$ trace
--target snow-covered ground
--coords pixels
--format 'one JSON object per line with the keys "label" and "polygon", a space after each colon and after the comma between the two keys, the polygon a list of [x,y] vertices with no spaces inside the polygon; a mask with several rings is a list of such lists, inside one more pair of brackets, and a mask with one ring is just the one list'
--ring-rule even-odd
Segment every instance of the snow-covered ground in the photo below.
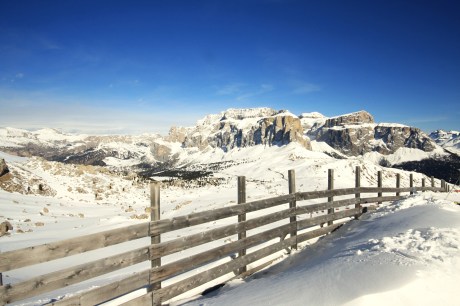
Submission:
{"label": "snow-covered ground", "polygon": [[460,262],[460,207],[451,201],[460,199],[457,194],[451,194],[446,198],[446,194],[420,193],[401,201],[384,206],[374,213],[363,216],[360,220],[350,222],[337,231],[313,244],[305,246],[300,250],[277,264],[245,280],[234,280],[208,297],[201,297],[185,305],[374,305],[458,305],[458,290]]}
{"label": "snow-covered ground", "polygon": [[[238,293],[247,286],[256,291],[265,286],[274,293],[276,281],[288,283],[299,292],[293,295],[289,288],[283,288],[293,296],[303,296],[298,300],[288,300],[293,304],[318,299],[317,305],[329,305],[352,302],[368,304],[367,300],[357,300],[371,294],[381,294],[385,291],[402,287],[393,283],[411,285],[421,270],[427,276],[440,278],[443,274],[443,265],[456,258],[449,255],[449,245],[454,249],[458,244],[454,237],[460,223],[457,206],[447,203],[458,195],[450,194],[447,202],[439,195],[428,193],[417,195],[360,220],[352,222],[333,235],[290,256],[284,255],[284,261],[241,285],[242,281],[231,282],[218,296],[224,300],[200,300],[195,303],[252,304],[257,302],[254,294]],[[100,167],[68,165],[36,158],[20,158],[0,152],[0,157],[5,159],[13,176],[8,182],[20,188],[11,193],[0,189],[0,221],[7,220],[15,227],[9,235],[0,237],[0,252],[41,244],[147,221],[149,201],[149,191],[147,183],[118,175]],[[236,204],[236,176],[246,175],[248,201],[280,195],[288,193],[287,171],[295,168],[297,191],[325,190],[327,186],[327,169],[335,169],[335,188],[354,187],[354,168],[359,165],[362,170],[362,186],[376,186],[377,170],[383,170],[383,186],[395,186],[396,173],[402,173],[402,187],[408,187],[408,173],[401,170],[383,168],[363,158],[335,159],[324,153],[307,151],[295,143],[281,147],[256,146],[242,149],[233,149],[226,153],[219,149],[195,152],[191,150],[178,158],[183,165],[196,165],[197,169],[211,163],[219,163],[220,167],[213,176],[223,179],[220,184],[186,188],[166,186],[161,189],[161,215],[162,219]],[[151,240],[147,238],[106,249],[99,253],[91,252],[77,258],[73,257],[43,265],[3,272],[4,284],[19,282],[41,273],[47,273],[73,264],[93,260],[147,245]],[[39,305],[53,298],[61,297],[104,284],[148,268],[150,263],[146,262],[51,293],[16,303],[20,305]],[[412,239],[422,247],[431,246],[430,252],[444,261],[423,257],[419,260],[411,259],[419,248],[408,246],[402,253],[394,251],[394,245]],[[196,227],[192,232],[169,233],[161,236],[163,241],[227,224],[228,220]],[[203,286],[180,297],[173,302],[178,304],[207,288]],[[377,267],[383,267],[382,281],[372,273]],[[415,186],[420,186],[423,175],[415,174]],[[36,189],[39,182],[48,188],[44,194]],[[283,301],[271,298],[272,305],[286,305]],[[164,259],[163,264],[178,259],[173,255]],[[428,274],[434,267],[440,274]],[[360,289],[372,284],[376,285],[368,290]],[[32,189],[28,193],[24,184],[29,184]],[[406,282],[397,279],[404,274]],[[214,247],[226,241],[216,241]],[[404,269],[409,269],[408,273],[398,273]],[[454,242],[441,242],[451,238]],[[377,284],[389,283],[387,287]],[[260,302],[269,303],[261,297]],[[431,240],[440,242],[431,245]],[[400,254],[410,254],[407,258]]]}

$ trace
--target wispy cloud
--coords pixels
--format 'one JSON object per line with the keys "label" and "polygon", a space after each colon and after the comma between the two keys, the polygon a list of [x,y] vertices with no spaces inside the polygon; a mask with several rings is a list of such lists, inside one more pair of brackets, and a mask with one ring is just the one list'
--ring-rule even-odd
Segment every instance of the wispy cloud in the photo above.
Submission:
{"label": "wispy cloud", "polygon": [[297,84],[293,90],[292,91],[293,94],[306,94],[319,91],[321,90],[321,87],[315,84],[309,83],[304,83],[302,84]]}
{"label": "wispy cloud", "polygon": [[244,100],[265,94],[274,90],[274,86],[270,84],[261,84],[257,90],[244,93],[240,95],[236,98],[239,101]]}
{"label": "wispy cloud", "polygon": [[218,89],[216,92],[217,95],[222,95],[220,96],[227,95],[236,95],[240,93],[245,85],[244,83],[231,83],[233,84],[228,84]]}

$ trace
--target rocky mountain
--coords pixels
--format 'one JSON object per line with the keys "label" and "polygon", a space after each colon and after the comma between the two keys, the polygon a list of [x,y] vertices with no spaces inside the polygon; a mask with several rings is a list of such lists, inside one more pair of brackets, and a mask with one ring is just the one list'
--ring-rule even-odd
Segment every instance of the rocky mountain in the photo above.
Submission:
{"label": "rocky mountain", "polygon": [[239,147],[245,147],[257,145],[264,145],[268,146],[277,145],[283,145],[293,142],[299,142],[306,150],[311,150],[310,142],[308,137],[304,136],[304,131],[299,118],[287,111],[278,111],[268,108],[261,108],[257,109],[230,109],[217,115],[209,115],[198,121],[196,126],[189,128],[172,128],[168,138],[171,141],[178,141],[185,147],[196,147],[200,149],[204,149],[209,146],[213,148],[220,148],[225,151]]}
{"label": "rocky mountain", "polygon": [[[209,165],[196,168],[186,157],[193,153],[220,150],[224,153],[236,149],[258,146],[284,146],[291,143],[298,143],[303,149],[324,152],[335,158],[355,158],[359,156],[369,157],[370,153],[374,154],[371,159],[380,165],[395,166],[404,162],[423,159],[446,154],[437,144],[442,140],[447,144],[455,135],[438,132],[439,137],[434,140],[417,128],[398,124],[376,123],[372,115],[364,111],[329,118],[319,113],[305,113],[297,116],[285,110],[278,111],[270,108],[254,108],[252,109],[229,109],[218,114],[211,114],[198,121],[194,127],[172,127],[167,136],[146,134],[142,135],[106,136],[71,135],[50,129],[30,131],[8,128],[0,128],[0,151],[21,156],[38,156],[50,161],[57,161],[70,164],[104,166],[116,171],[133,171],[145,176],[153,176],[168,173],[168,176],[191,177],[209,175]],[[395,153],[402,154],[400,149],[412,149],[424,154],[409,153],[403,158],[391,158]],[[399,160],[398,164],[390,160]]]}
{"label": "rocky mountain", "polygon": [[428,135],[440,146],[444,148],[454,152],[458,155],[460,155],[460,132],[458,131],[451,131],[447,132],[442,130],[438,130],[433,132]]}
{"label": "rocky mountain", "polygon": [[317,140],[325,142],[335,149],[349,156],[356,156],[375,151],[381,154],[386,155],[394,153],[400,148],[414,148],[429,152],[433,151],[436,147],[435,142],[427,135],[417,128],[407,126],[399,124],[392,124],[384,123],[376,124],[372,115],[365,111],[358,112],[326,119],[324,123],[313,128],[308,134]]}

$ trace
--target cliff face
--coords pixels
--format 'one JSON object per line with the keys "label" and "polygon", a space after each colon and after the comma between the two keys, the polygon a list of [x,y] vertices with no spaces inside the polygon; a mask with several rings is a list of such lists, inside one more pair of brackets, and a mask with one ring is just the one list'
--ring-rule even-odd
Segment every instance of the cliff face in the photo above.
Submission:
{"label": "cliff face", "polygon": [[186,129],[182,128],[172,128],[168,137],[168,139],[179,142],[185,147],[197,147],[202,150],[208,146],[215,148],[220,148],[227,150],[237,147],[247,147],[261,144],[270,146],[273,145],[283,145],[293,142],[297,142],[307,149],[312,149],[308,138],[304,136],[304,132],[299,118],[286,111],[282,111],[278,112],[272,109],[265,108],[257,109],[235,110],[231,109],[218,115],[210,115],[199,121],[195,127]]}
{"label": "cliff face", "polygon": [[372,151],[376,151],[382,154],[390,154],[402,147],[415,148],[429,152],[434,150],[436,146],[434,142],[424,133],[420,129],[397,124],[375,124],[373,117],[368,113],[364,111],[332,118],[326,120],[323,126],[316,130],[314,135],[318,141],[323,141],[327,143],[332,147],[347,155],[354,156],[361,155]]}

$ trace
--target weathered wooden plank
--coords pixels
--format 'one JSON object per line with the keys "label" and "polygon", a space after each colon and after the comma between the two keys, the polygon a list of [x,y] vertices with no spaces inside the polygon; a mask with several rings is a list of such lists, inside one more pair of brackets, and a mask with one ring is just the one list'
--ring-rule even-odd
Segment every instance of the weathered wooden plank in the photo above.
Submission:
{"label": "weathered wooden plank", "polygon": [[301,206],[297,206],[296,210],[296,214],[299,215],[304,214],[311,213],[324,210],[331,208],[335,208],[344,206],[353,205],[359,203],[360,199],[358,198],[351,198],[349,199],[339,200],[331,202],[320,203],[316,204]]}
{"label": "weathered wooden plank", "polygon": [[414,192],[413,191],[414,184],[413,186],[414,182],[413,173],[410,173],[410,177],[409,181],[411,192],[410,190],[410,194],[411,196]]}
{"label": "weathered wooden plank", "polygon": [[48,304],[55,306],[87,305],[95,305],[125,294],[126,294],[146,286],[149,282],[150,270],[146,270],[144,271],[135,273],[131,276],[112,283],[77,294],[70,297]]}
{"label": "weathered wooden plank", "polygon": [[342,221],[329,226],[303,233],[298,235],[298,242],[302,242],[315,238],[322,236],[326,234],[330,233],[336,229],[349,221]]}
{"label": "weathered wooden plank", "polygon": [[302,230],[306,228],[323,224],[332,221],[348,217],[351,217],[359,213],[359,209],[353,208],[355,209],[346,210],[329,214],[319,216],[308,219],[300,220],[297,223],[298,231]]}
{"label": "weathered wooden plank", "polygon": [[414,187],[413,190],[418,191],[442,191],[443,189],[439,187],[436,187],[427,186],[423,187]]}
{"label": "weathered wooden plank", "polygon": [[344,188],[346,189],[342,189],[326,190],[320,191],[300,192],[296,193],[296,200],[299,201],[315,199],[331,197],[331,196],[335,196],[350,195],[354,194],[360,191],[356,188]]}
{"label": "weathered wooden plank", "polygon": [[250,230],[258,227],[282,220],[295,215],[296,213],[295,209],[290,208],[281,211],[265,215],[265,216],[254,218],[246,221],[225,226],[199,233],[174,239],[151,246],[151,258],[157,258],[175,253],[181,251],[206,243],[234,235],[244,231]]}
{"label": "weathered wooden plank", "polygon": [[[238,179],[238,204],[242,204],[246,203],[246,178],[243,176],[239,176]],[[242,223],[246,221],[246,213],[245,213],[238,215],[238,224]],[[242,240],[246,238],[246,230],[243,230],[238,232],[238,240]],[[242,256],[246,255],[246,249],[244,248],[238,251],[238,257],[242,257]],[[240,274],[246,272],[246,268],[245,266],[240,268],[239,272]]]}
{"label": "weathered wooden plank", "polygon": [[[355,171],[355,188],[359,189],[361,186],[361,168],[358,166],[356,166]],[[355,198],[357,201],[357,203],[355,203],[355,209],[358,209],[358,211],[361,211],[361,207],[360,200],[361,195],[358,191],[356,194],[355,192]],[[355,215],[355,219],[359,219],[360,215],[360,213],[359,213]]]}
{"label": "weathered wooden plank", "polygon": [[[296,193],[295,174],[295,170],[289,170],[288,173],[288,178],[289,194],[294,194]],[[290,223],[293,224],[293,229],[290,234],[290,237],[295,237],[297,234],[297,224],[296,226],[297,216],[295,215],[290,217]],[[295,210],[297,205],[296,201],[295,199],[288,204],[290,208]],[[295,244],[291,246],[291,249],[297,249],[297,243],[295,243]]]}
{"label": "weathered wooden plank", "polygon": [[288,224],[254,235],[248,237],[244,239],[233,242],[189,257],[184,258],[162,266],[152,269],[151,282],[162,281],[178,274],[183,273],[205,264],[225,257],[234,254],[244,248],[249,248],[278,237],[285,237],[292,229],[292,224]]}
{"label": "weathered wooden plank", "polygon": [[239,269],[240,268],[260,259],[289,247],[295,242],[295,236],[284,240],[243,256],[210,269],[183,280],[177,282],[153,293],[158,296],[159,300],[164,301],[168,300],[172,298],[208,282]]}
{"label": "weathered wooden plank", "polygon": [[177,217],[174,218],[151,222],[150,226],[152,235],[155,235],[185,228],[217,220],[255,211],[272,207],[288,203],[296,198],[296,194],[289,194],[278,197],[260,200],[232,206],[220,208],[208,211],[199,212]]}
{"label": "weathered wooden plank", "polygon": [[245,278],[256,273],[261,270],[273,264],[274,262],[279,260],[283,258],[283,255],[280,256],[275,258],[261,264],[256,267],[252,268],[244,273],[242,274],[237,275],[231,278],[230,281],[236,279],[241,278]]}
{"label": "weathered wooden plank", "polygon": [[[328,169],[328,190],[334,190],[334,170],[332,169]],[[329,207],[327,211],[328,214],[332,214],[334,213],[334,209],[333,207]],[[328,198],[328,202],[331,203],[333,202],[333,196],[329,196]],[[332,219],[329,219],[327,225],[329,226],[333,224],[333,223]]]}
{"label": "weathered wooden plank", "polygon": [[[150,184],[150,197],[151,221],[156,221],[160,220],[161,213],[160,212],[160,183],[156,182]],[[158,267],[156,266],[161,266],[161,257],[153,258],[150,255],[151,263],[151,268]],[[161,235],[160,234],[156,235],[151,235],[151,245],[158,245],[161,241]],[[161,288],[161,281],[156,283],[152,283],[148,289],[150,291],[155,290]]]}
{"label": "weathered wooden plank", "polygon": [[162,304],[159,301],[155,303],[153,300],[154,296],[154,292],[148,292],[147,294],[143,295],[131,300],[121,304],[119,305],[124,306],[137,306],[142,305],[151,306],[149,305],[155,306],[159,306]]}
{"label": "weathered wooden plank", "polygon": [[0,253],[0,271],[7,271],[23,267],[73,255],[101,248],[144,237],[148,237],[149,233],[149,223],[145,223],[133,225],[127,227],[119,228],[103,232],[64,240],[26,248]]}
{"label": "weathered wooden plank", "polygon": [[410,188],[408,187],[404,188],[388,187],[361,187],[360,189],[361,193],[381,193],[379,192],[386,193],[394,193],[398,191],[401,192],[409,192],[410,190]]}
{"label": "weathered wooden plank", "polygon": [[382,197],[377,197],[361,198],[361,203],[363,204],[380,202],[395,201],[405,198],[405,196],[384,196]]}
{"label": "weathered wooden plank", "polygon": [[0,303],[9,303],[20,300],[53,290],[66,287],[70,285],[120,269],[145,261],[149,259],[149,247],[144,247],[135,250],[112,256],[58,271],[35,277],[26,281],[6,286],[0,287]]}

